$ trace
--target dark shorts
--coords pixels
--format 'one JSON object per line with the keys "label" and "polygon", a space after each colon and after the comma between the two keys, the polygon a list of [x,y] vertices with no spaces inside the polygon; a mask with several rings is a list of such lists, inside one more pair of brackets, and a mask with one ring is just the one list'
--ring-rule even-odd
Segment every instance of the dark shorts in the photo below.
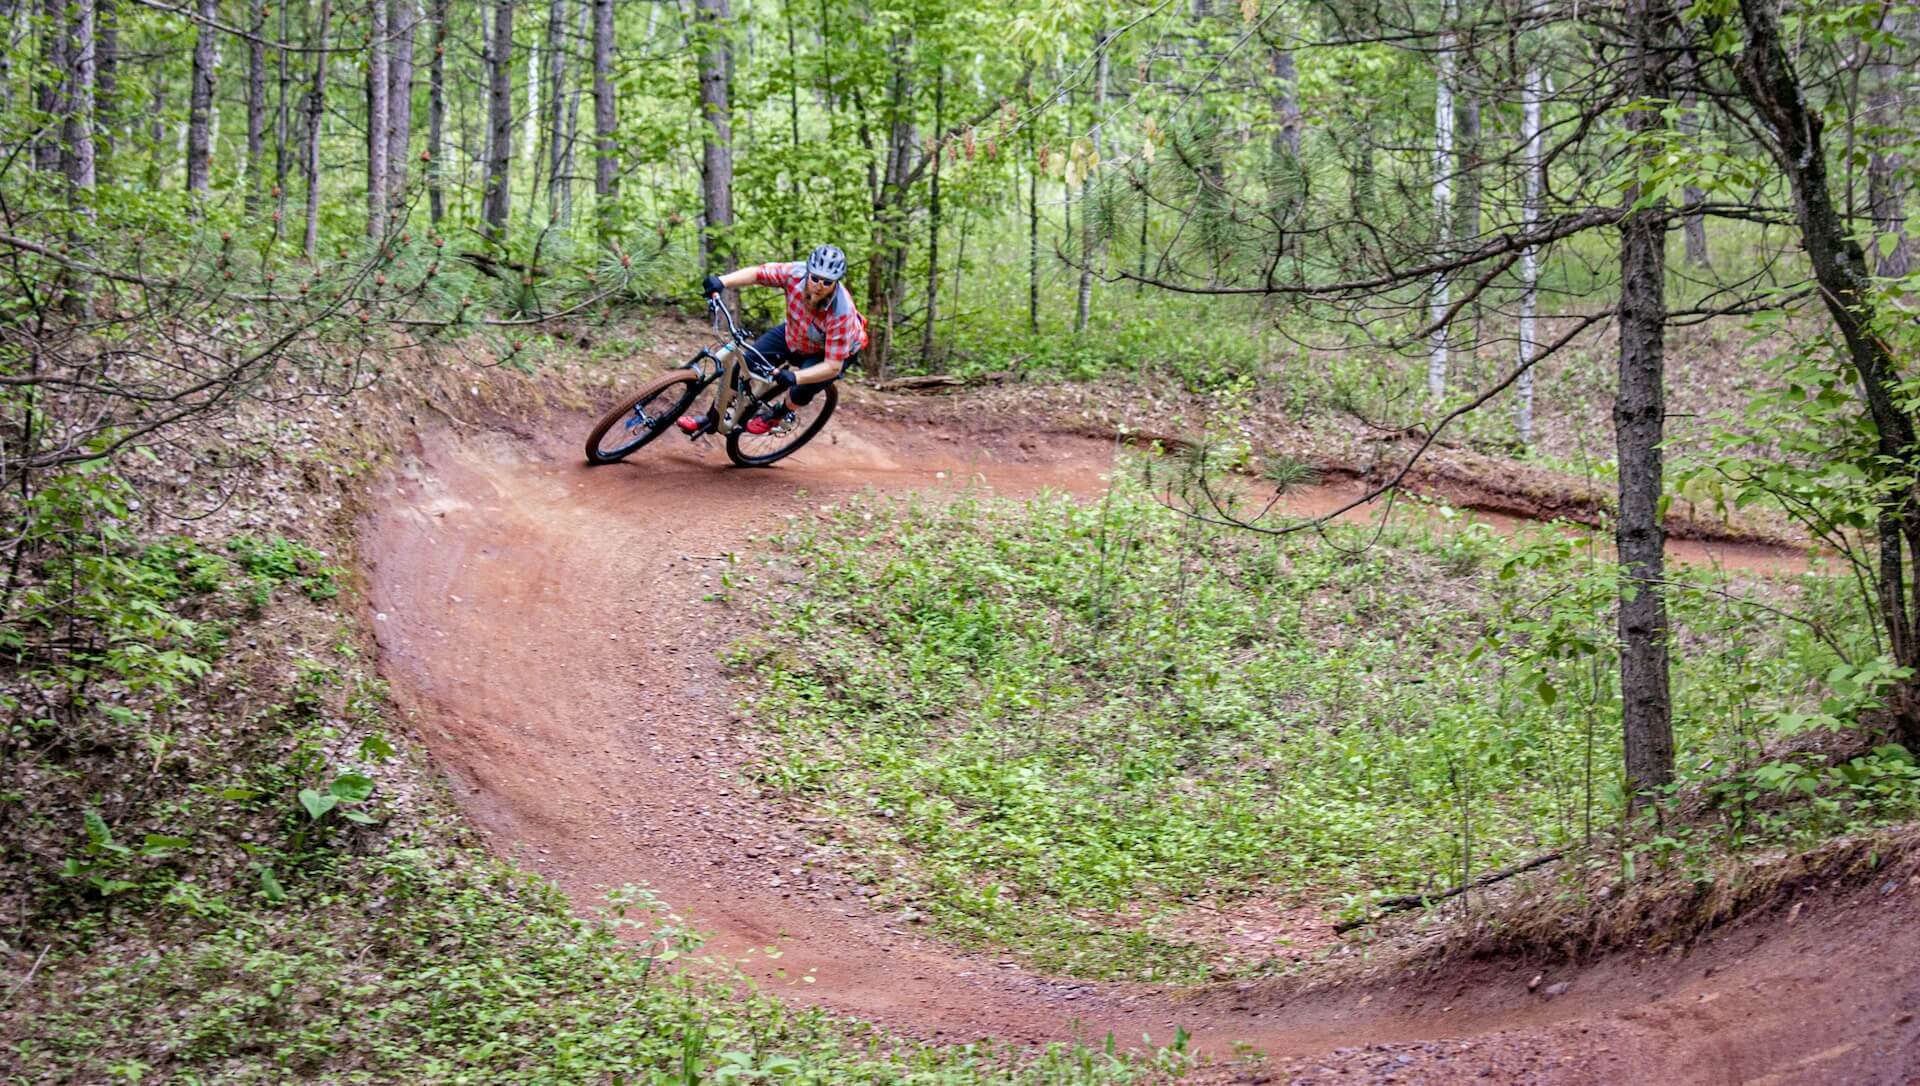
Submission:
{"label": "dark shorts", "polygon": [[[777,366],[790,366],[796,369],[804,368],[824,361],[824,354],[820,352],[802,354],[790,351],[785,343],[784,322],[762,333],[753,344],[754,349]],[[838,380],[840,374],[827,381],[794,386],[788,398],[790,403],[800,406],[810,402],[819,389]],[[859,357],[857,350],[844,364],[841,373]]]}

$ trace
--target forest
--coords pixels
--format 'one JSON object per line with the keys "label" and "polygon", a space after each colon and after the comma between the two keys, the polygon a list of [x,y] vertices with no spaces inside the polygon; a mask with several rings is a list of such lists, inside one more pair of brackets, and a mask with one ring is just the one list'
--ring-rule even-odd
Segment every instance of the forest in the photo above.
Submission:
{"label": "forest", "polygon": [[[1911,204],[1920,145],[1920,9],[1903,0],[1055,0],[0,0],[0,561],[0,1078],[7,1082],[1889,1082],[1920,1074],[1920,327]],[[702,298],[705,276],[804,259],[839,246],[867,345],[765,457],[728,413],[713,436],[678,434],[707,390],[778,398],[726,366],[728,319],[764,331],[802,304],[753,285]]]}

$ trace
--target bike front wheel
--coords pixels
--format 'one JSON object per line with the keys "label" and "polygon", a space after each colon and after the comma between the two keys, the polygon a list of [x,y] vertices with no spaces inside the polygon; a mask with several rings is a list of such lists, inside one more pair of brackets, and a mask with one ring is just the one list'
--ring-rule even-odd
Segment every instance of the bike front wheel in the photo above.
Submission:
{"label": "bike front wheel", "polygon": [[767,466],[795,452],[813,438],[824,426],[832,414],[837,403],[837,388],[829,383],[805,405],[794,407],[792,421],[765,434],[753,435],[742,428],[727,436],[726,448],[729,458],[741,467],[758,467]]}
{"label": "bike front wheel", "polygon": [[646,444],[670,426],[693,402],[701,386],[697,374],[690,370],[676,370],[658,378],[608,412],[595,426],[586,439],[585,452],[589,464],[607,464],[619,461]]}

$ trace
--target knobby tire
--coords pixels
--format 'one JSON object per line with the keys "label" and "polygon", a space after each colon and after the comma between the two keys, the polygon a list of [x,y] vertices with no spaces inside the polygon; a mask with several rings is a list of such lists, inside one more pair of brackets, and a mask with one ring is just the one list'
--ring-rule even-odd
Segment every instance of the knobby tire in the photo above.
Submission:
{"label": "knobby tire", "polygon": [[[833,413],[838,397],[836,385],[828,384],[815,397],[814,401],[794,413],[807,420],[783,441],[768,435],[750,435],[742,429],[728,435],[726,445],[728,456],[737,465],[743,467],[762,467],[770,465],[798,450],[814,437],[824,426]],[[806,417],[817,405],[819,412],[810,418]],[[770,438],[778,444],[766,445]]]}
{"label": "knobby tire", "polygon": [[585,454],[589,464],[608,464],[620,461],[664,432],[693,402],[699,389],[698,376],[692,370],[675,370],[659,377],[609,411],[596,425],[586,439]]}

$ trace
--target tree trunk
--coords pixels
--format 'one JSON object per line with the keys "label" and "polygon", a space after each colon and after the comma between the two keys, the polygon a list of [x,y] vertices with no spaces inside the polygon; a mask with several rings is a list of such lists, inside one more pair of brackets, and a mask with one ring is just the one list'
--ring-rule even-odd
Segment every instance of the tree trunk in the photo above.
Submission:
{"label": "tree trunk", "polygon": [[[11,113],[14,107],[14,94],[13,81],[14,75],[12,50],[0,49],[0,112]],[[21,0],[0,0],[0,25],[12,29],[18,20]],[[9,35],[8,42],[13,40]]]}
{"label": "tree trunk", "polygon": [[248,26],[251,37],[247,40],[248,62],[244,179],[244,205],[249,216],[258,212],[263,164],[266,115],[266,63],[264,37],[266,28],[266,0],[250,0]]}
{"label": "tree trunk", "polygon": [[[1074,223],[1074,195],[1066,173],[1063,169],[1062,186],[1062,200],[1063,214],[1060,237],[1056,245],[1056,253],[1061,256],[1063,265],[1068,258],[1064,255],[1073,252],[1075,238]],[[1074,125],[1074,113],[1076,102],[1074,92],[1070,88],[1065,95],[1065,107],[1063,111],[1063,148],[1061,154],[1071,163]]]}
{"label": "tree trunk", "polygon": [[595,133],[595,187],[597,228],[602,241],[610,241],[613,230],[613,215],[618,183],[618,160],[614,140],[616,128],[615,98],[611,80],[613,37],[613,0],[592,0],[594,23],[593,48],[593,70]]}
{"label": "tree trunk", "polygon": [[[118,86],[119,49],[117,0],[95,0],[95,59],[94,104],[96,156],[111,155],[115,133],[120,122]],[[10,104],[11,88],[6,93]],[[4,78],[4,69],[0,69],[0,78]]]}
{"label": "tree trunk", "polygon": [[1150,167],[1146,170],[1147,175],[1138,186],[1139,198],[1139,236],[1137,250],[1137,276],[1135,284],[1135,292],[1138,296],[1144,292],[1147,273],[1147,259],[1151,213],[1150,189]]}
{"label": "tree trunk", "polygon": [[1275,92],[1272,104],[1277,122],[1273,150],[1275,155],[1297,160],[1301,147],[1301,113],[1298,97],[1298,81],[1296,61],[1291,49],[1271,49],[1270,61],[1272,74],[1275,80]]}
{"label": "tree trunk", "polygon": [[[41,116],[48,118],[62,117],[65,113],[64,100],[67,96],[66,77],[70,66],[66,55],[69,35],[65,3],[61,0],[42,0],[41,54],[39,67],[35,74],[35,105]],[[37,169],[50,173],[60,170],[62,163],[62,140],[59,127],[48,122],[34,138],[33,161]]]}
{"label": "tree trunk", "polygon": [[513,133],[513,105],[511,93],[514,0],[496,0],[493,30],[485,58],[489,89],[487,173],[482,213],[489,237],[496,242],[504,241],[511,209],[510,185]]}
{"label": "tree trunk", "polygon": [[[1515,388],[1518,400],[1516,426],[1520,442],[1529,446],[1533,440],[1534,374],[1532,368],[1536,346],[1536,316],[1538,301],[1538,246],[1529,246],[1522,251],[1520,273],[1523,289],[1519,319],[1519,365],[1523,368]],[[1544,175],[1542,136],[1542,108],[1545,95],[1544,74],[1538,66],[1527,72],[1523,103],[1522,135],[1524,148],[1525,190],[1523,206],[1523,231],[1530,235],[1537,229],[1543,209]]]}
{"label": "tree trunk", "polygon": [[1038,191],[1039,165],[1035,154],[1033,124],[1022,125],[1026,137],[1029,190],[1028,194],[1029,260],[1029,331],[1037,335],[1039,331],[1038,315],[1039,303],[1039,236]]}
{"label": "tree trunk", "polygon": [[549,0],[549,16],[547,28],[547,72],[548,96],[546,126],[548,130],[547,141],[547,198],[549,223],[559,222],[563,176],[562,165],[565,152],[564,116],[566,77],[566,55],[564,44],[567,28],[567,0]]}
{"label": "tree trunk", "polygon": [[[1906,554],[1920,561],[1920,510],[1913,481],[1920,459],[1914,420],[1904,403],[1901,375],[1886,338],[1880,334],[1864,252],[1849,231],[1830,190],[1823,144],[1824,120],[1809,104],[1787,54],[1776,0],[1740,0],[1746,46],[1734,67],[1744,92],[1776,143],[1768,149],[1791,183],[1803,244],[1824,302],[1847,347],[1847,356],[1861,387],[1876,434],[1876,454],[1862,463],[1874,480],[1887,483],[1877,514],[1880,566],[1876,578],[1877,602],[1896,665],[1920,668],[1920,645],[1916,645],[1915,616],[1920,600],[1909,600],[1906,584]],[[1895,693],[1891,705],[1907,748],[1920,751],[1920,683],[1908,678]]]}
{"label": "tree trunk", "polygon": [[914,143],[910,112],[913,88],[910,76],[913,45],[911,36],[895,34],[888,49],[892,72],[888,110],[889,129],[884,173],[874,205],[872,250],[869,259],[869,308],[870,343],[868,351],[875,379],[887,378],[906,246],[902,209],[906,198],[905,184]]}
{"label": "tree trunk", "polygon": [[321,0],[317,27],[310,40],[311,47],[315,50],[313,75],[308,98],[304,153],[304,179],[306,187],[305,225],[302,251],[310,264],[316,259],[319,194],[319,148],[325,109],[325,96],[328,55],[326,49],[331,11],[331,0]]}
{"label": "tree trunk", "polygon": [[[1621,644],[1621,683],[1626,777],[1630,792],[1637,797],[1672,782],[1674,757],[1668,667],[1668,624],[1664,604],[1664,532],[1659,513],[1663,476],[1665,294],[1664,289],[1664,200],[1630,212],[1621,221],[1621,277],[1619,323],[1619,381],[1614,410],[1619,477],[1618,556],[1628,578],[1621,586],[1617,623]],[[1626,59],[1627,100],[1659,102],[1671,97],[1666,52],[1674,19],[1668,0],[1629,0],[1626,22],[1631,38]],[[1650,161],[1659,151],[1651,137],[1667,123],[1657,107],[1631,110],[1624,121],[1629,137],[1638,141],[1632,152]],[[1637,187],[1624,200],[1631,207],[1639,198]]]}
{"label": "tree trunk", "polygon": [[445,86],[445,61],[449,0],[434,0],[431,11],[432,29],[432,50],[429,75],[429,138],[427,171],[431,222],[438,226],[445,214],[445,146],[444,133],[446,113]]}
{"label": "tree trunk", "polygon": [[539,184],[540,162],[538,153],[541,84],[539,63],[540,51],[537,37],[527,50],[527,107],[523,117],[523,129],[521,147],[524,166],[530,169],[532,180],[529,191],[528,211],[530,224],[532,210],[539,200]]}
{"label": "tree trunk", "polygon": [[1286,231],[1290,229],[1305,193],[1304,178],[1300,163],[1301,115],[1298,99],[1298,81],[1295,57],[1290,49],[1271,48],[1269,57],[1273,84],[1271,105],[1276,125],[1269,148],[1269,201],[1276,228],[1280,233],[1277,247],[1284,253],[1287,244]]}
{"label": "tree trunk", "polygon": [[210,135],[209,124],[214,92],[215,68],[215,30],[213,25],[217,14],[217,0],[198,0],[196,25],[196,41],[192,56],[187,142],[186,183],[189,193],[206,194],[210,180]]}
{"label": "tree trunk", "polygon": [[[96,162],[94,130],[96,40],[96,14],[91,2],[83,1],[74,5],[68,47],[70,92],[67,98],[68,114],[63,125],[68,148],[66,177],[72,202],[86,218],[92,218],[91,193],[96,183]],[[84,313],[87,288],[83,281],[76,281],[71,286],[72,296]]]}
{"label": "tree trunk", "polygon": [[1470,97],[1456,97],[1455,157],[1457,165],[1456,195],[1453,200],[1455,215],[1454,237],[1471,243],[1481,235],[1482,209],[1480,174],[1483,165],[1482,152],[1482,113],[1480,101]]}
{"label": "tree trunk", "polygon": [[367,162],[366,171],[367,235],[376,239],[385,236],[388,206],[387,189],[389,178],[389,113],[391,37],[389,0],[369,0],[369,42],[366,90],[367,112],[366,137]]}
{"label": "tree trunk", "polygon": [[[1912,243],[1906,234],[1902,185],[1905,168],[1902,135],[1911,136],[1911,130],[1902,125],[1905,118],[1902,82],[1906,75],[1895,54],[1900,46],[1888,45],[1885,54],[1870,66],[1868,76],[1872,85],[1867,104],[1867,123],[1881,131],[1868,164],[1868,201],[1876,235],[1877,275],[1884,278],[1905,278],[1912,269]],[[1897,39],[1902,34],[1901,20],[1888,3],[1882,10],[1881,28]]]}
{"label": "tree trunk", "polygon": [[96,12],[90,1],[74,4],[68,55],[70,61],[67,130],[71,158],[67,180],[75,190],[88,191],[94,188],[96,181],[96,162],[94,130],[96,63]]}
{"label": "tree trunk", "polygon": [[[1451,28],[1456,16],[1456,0],[1447,0],[1443,17],[1445,24],[1436,56],[1435,139],[1433,159],[1432,194],[1436,253],[1443,254],[1448,250],[1451,239],[1450,201],[1453,166],[1453,127],[1455,118],[1453,96],[1454,35]],[[1444,395],[1447,375],[1449,338],[1446,317],[1449,306],[1449,279],[1446,271],[1436,272],[1430,292],[1428,390],[1431,397],[1438,399]]]}
{"label": "tree trunk", "polygon": [[[1704,214],[1697,210],[1689,210],[1682,216],[1686,263],[1697,270],[1711,267]],[[1688,147],[1697,151],[1701,122],[1696,96],[1690,90],[1680,105],[1681,128]],[[1696,209],[1704,202],[1705,192],[1697,186],[1687,185],[1682,187],[1682,203],[1689,209]]]}
{"label": "tree trunk", "polygon": [[163,122],[167,98],[167,84],[164,71],[156,67],[152,69],[151,98],[151,109],[146,132],[148,155],[145,179],[147,188],[152,192],[162,188],[166,162],[163,156],[169,147]]}
{"label": "tree trunk", "polygon": [[[580,106],[584,91],[577,64],[578,54],[573,52],[569,57],[569,83],[565,121],[565,140],[560,160],[561,179],[560,192],[562,225],[572,226],[575,199],[576,153],[578,147]],[[590,6],[587,0],[580,0],[576,12],[575,43],[587,43],[590,39]]]}
{"label": "tree trunk", "polygon": [[[88,110],[85,120],[91,141],[91,100],[94,58],[92,52],[93,13],[91,3],[70,5],[62,9],[62,20],[59,30],[62,39],[60,48],[64,69],[60,74],[59,121],[57,128],[61,175],[69,184],[69,194],[73,193],[72,181],[77,169],[76,157],[81,125],[80,98],[84,90],[88,98]],[[82,58],[82,14],[86,17],[86,80],[84,88],[79,80]],[[88,171],[90,175],[92,151],[90,143]],[[83,13],[79,10],[83,5],[87,10]]]}
{"label": "tree trunk", "polygon": [[[696,0],[701,37],[699,84],[701,111],[704,121],[702,153],[702,188],[704,220],[701,238],[703,265],[710,270],[732,270],[736,264],[731,235],[733,223],[733,160],[731,102],[732,53],[728,38],[731,28],[730,0]],[[738,290],[728,290],[724,296],[728,304],[737,310]]]}
{"label": "tree trunk", "polygon": [[[795,21],[792,14],[792,0],[782,0],[782,11],[787,39],[787,56],[789,91],[790,151],[794,161],[798,161],[800,138],[798,99],[798,54]],[[788,242],[788,250],[795,253],[799,250],[800,244],[797,238],[790,236]],[[801,185],[799,178],[793,178],[789,188],[796,195]]]}
{"label": "tree trunk", "polygon": [[[925,310],[920,354],[922,365],[930,368],[933,357],[934,338],[938,309],[940,207],[940,181],[941,161],[944,156],[942,147],[937,141],[933,147],[929,196],[928,269]],[[937,73],[935,92],[934,132],[936,141],[944,129],[944,96],[945,72],[943,66]]]}
{"label": "tree trunk", "polygon": [[[276,49],[277,87],[274,128],[274,178],[273,193],[275,200],[273,219],[276,242],[284,225],[287,184],[291,163],[290,145],[293,135],[290,113],[291,71],[287,48]],[[289,43],[291,30],[289,16],[290,0],[280,0],[278,7],[278,40],[282,43]]]}
{"label": "tree trunk", "polygon": [[1089,200],[1094,194],[1094,174],[1102,148],[1101,119],[1105,107],[1109,67],[1106,31],[1103,26],[1096,28],[1094,40],[1097,54],[1093,114],[1089,137],[1093,155],[1081,187],[1082,221],[1081,267],[1076,298],[1075,333],[1084,333],[1089,323],[1093,275],[1092,265],[1100,243],[1096,220],[1086,210]]}
{"label": "tree trunk", "polygon": [[388,205],[392,213],[403,214],[406,203],[405,192],[409,176],[413,93],[415,78],[415,43],[421,14],[417,0],[393,0],[392,25],[393,46],[389,63],[386,125],[387,189]]}

